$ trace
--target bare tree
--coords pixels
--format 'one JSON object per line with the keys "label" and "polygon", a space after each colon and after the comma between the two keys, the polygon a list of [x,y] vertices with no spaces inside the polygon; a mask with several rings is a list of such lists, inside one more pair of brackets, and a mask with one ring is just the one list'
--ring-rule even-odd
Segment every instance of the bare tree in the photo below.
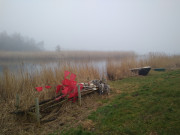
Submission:
{"label": "bare tree", "polygon": [[59,52],[61,52],[61,49],[60,45],[57,45],[56,47],[56,51]]}

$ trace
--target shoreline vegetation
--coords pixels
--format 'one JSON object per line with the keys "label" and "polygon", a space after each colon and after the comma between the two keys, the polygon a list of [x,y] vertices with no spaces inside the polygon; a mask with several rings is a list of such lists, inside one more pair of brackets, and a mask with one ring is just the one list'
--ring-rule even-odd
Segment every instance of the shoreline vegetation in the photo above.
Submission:
{"label": "shoreline vegetation", "polygon": [[[0,62],[5,61],[12,62],[18,60],[29,61],[27,60],[36,61],[40,61],[44,59],[51,60],[55,60],[61,63],[61,69],[58,65],[53,67],[48,67],[44,64],[40,69],[34,69],[32,73],[29,73],[26,69],[21,68],[15,73],[12,72],[5,68],[0,78],[0,97],[4,100],[12,105],[14,104],[15,97],[17,93],[22,96],[21,100],[25,103],[21,106],[28,107],[34,101],[34,97],[39,97],[41,101],[55,96],[54,92],[56,85],[60,84],[63,79],[63,75],[65,70],[67,70],[77,75],[77,82],[87,82],[87,80],[100,79],[102,77],[98,68],[94,67],[92,61],[105,60],[106,62],[106,68],[105,66],[106,74],[102,76],[104,77],[109,80],[117,80],[132,76],[130,69],[133,68],[147,66],[151,66],[151,68],[158,68],[175,69],[180,68],[180,55],[167,55],[164,53],[150,53],[138,59],[138,56],[133,52],[104,52],[94,51],[96,52],[90,51],[61,51],[59,52],[41,52],[37,53],[27,52],[4,52],[0,53]],[[34,88],[39,86],[43,86],[48,85],[55,86],[51,90],[45,91],[38,95]]]}
{"label": "shoreline vegetation", "polygon": [[[139,59],[137,54],[133,52],[117,52],[79,51],[62,51],[58,52],[34,52],[36,53],[28,52],[0,52],[0,63],[6,62],[21,61],[44,61],[42,60],[63,62],[60,69],[59,66],[51,67],[42,66],[40,70],[34,70],[31,74],[27,71],[21,68],[15,73],[12,72],[7,69],[4,69],[2,75],[0,75],[0,98],[1,104],[3,104],[8,108],[4,108],[6,112],[10,111],[15,110],[15,104],[16,94],[19,94],[20,98],[20,103],[21,109],[26,109],[30,106],[34,104],[35,97],[38,97],[40,102],[44,100],[49,99],[55,97],[55,87],[62,82],[63,78],[64,71],[67,70],[77,75],[76,82],[86,82],[89,80],[97,79],[101,79],[102,77],[98,68],[94,67],[92,62],[89,65],[88,61],[105,60],[106,62],[106,68],[105,66],[106,73],[105,78],[109,80],[118,80],[132,76],[130,69],[133,68],[147,66],[151,66],[151,68],[166,68],[167,70],[178,69],[180,68],[180,55],[168,55],[164,53],[150,53],[146,55]],[[54,86],[51,89],[42,91],[43,92],[39,93],[35,90],[35,87],[42,86],[44,87],[46,85]],[[77,61],[80,61],[81,66],[76,62]],[[72,64],[71,65],[71,61],[76,61]]]}
{"label": "shoreline vegetation", "polygon": [[18,52],[4,51],[0,51],[0,62],[15,61],[50,61],[65,60],[69,61],[76,60],[94,60],[113,59],[120,59],[128,57],[135,57],[137,54],[135,52],[131,51],[38,51],[30,52],[28,51]]}

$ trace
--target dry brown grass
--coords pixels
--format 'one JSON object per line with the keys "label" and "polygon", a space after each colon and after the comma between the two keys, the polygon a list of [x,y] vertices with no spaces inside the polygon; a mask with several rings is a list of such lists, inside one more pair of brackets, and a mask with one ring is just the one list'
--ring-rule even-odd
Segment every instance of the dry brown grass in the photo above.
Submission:
{"label": "dry brown grass", "polygon": [[[20,94],[21,106],[22,108],[26,108],[33,104],[34,104],[34,98],[39,96],[40,101],[54,97],[55,97],[55,87],[62,82],[65,69],[77,75],[76,82],[86,82],[88,77],[89,80],[102,78],[99,69],[94,67],[93,63],[89,64],[89,59],[88,63],[84,61],[79,62],[63,62],[63,64],[52,67],[47,67],[46,65],[42,65],[41,69],[35,69],[32,74],[22,68],[16,74],[12,73],[8,70],[4,70],[3,74],[0,77],[0,98],[8,102],[11,107],[14,107],[16,93]],[[120,59],[116,59],[118,54],[112,55],[111,52],[108,55],[113,57],[109,58],[106,65],[108,78],[111,80],[115,80],[124,78],[132,75],[130,69],[133,68],[146,66],[150,66],[153,68],[163,67],[164,68],[175,68],[180,67],[180,55],[175,55],[169,56],[165,54],[159,53],[150,53],[149,55],[143,56],[146,58],[137,59],[136,55],[130,54],[128,58],[126,55]],[[54,86],[49,90],[44,90],[39,93],[34,88],[40,86],[49,85]],[[86,54],[79,54],[79,56],[77,51],[78,57],[82,56]],[[93,52],[96,54],[99,52]],[[98,54],[100,55],[105,52]],[[74,54],[75,57],[75,51]]]}
{"label": "dry brown grass", "polygon": [[148,64],[153,68],[169,68],[167,69],[174,68],[179,68],[180,66],[180,55],[167,55],[164,53],[149,53],[148,58],[146,62]]}
{"label": "dry brown grass", "polygon": [[[60,65],[52,67],[47,67],[45,64],[41,66],[41,69],[34,69],[32,73],[30,73],[22,67],[19,71],[15,73],[11,73],[8,69],[5,69],[0,77],[0,98],[7,102],[13,109],[15,102],[15,97],[18,92],[20,99],[21,107],[26,108],[33,104],[34,104],[34,98],[39,96],[40,101],[51,98],[55,96],[55,87],[62,82],[65,69],[78,75],[77,76],[76,82],[86,82],[88,77],[89,80],[94,79],[100,79],[100,74],[99,69],[95,68],[92,64],[88,64],[93,60],[100,60],[104,59],[111,58],[115,59],[124,58],[128,56],[133,56],[136,54],[133,52],[111,52],[89,51],[63,51],[59,52],[0,52],[0,63],[10,63],[20,61],[47,61],[51,61],[55,60],[57,62],[58,60]],[[54,86],[49,90],[44,90],[39,93],[34,88],[40,86],[49,85]]]}
{"label": "dry brown grass", "polygon": [[[0,113],[1,118],[0,119],[1,123],[0,124],[0,133],[10,135],[8,134],[21,135],[25,135],[23,134],[32,135],[43,135],[55,132],[56,131],[60,132],[68,130],[71,128],[74,128],[80,125],[81,125],[85,128],[90,130],[92,129],[94,125],[91,121],[87,121],[87,117],[89,116],[91,112],[95,111],[99,106],[103,106],[105,104],[101,102],[101,98],[104,98],[95,93],[88,96],[82,97],[82,105],[80,108],[77,102],[73,103],[71,102],[67,102],[61,106],[57,106],[51,113],[45,118],[50,117],[52,117],[57,116],[55,120],[50,122],[45,123],[41,123],[41,126],[39,127],[34,123],[28,121],[26,118],[13,116],[12,114],[9,114],[10,109],[7,105],[0,104],[0,107],[3,107],[2,112],[3,113]],[[85,125],[89,127],[84,127]]]}
{"label": "dry brown grass", "polygon": [[[37,134],[43,134],[48,132],[43,131],[39,128],[37,129],[35,124],[29,123],[26,118],[21,117],[18,119],[9,113],[15,110],[16,94],[18,93],[20,97],[20,109],[24,110],[35,104],[35,98],[38,97],[40,102],[44,100],[49,99],[56,96],[55,94],[56,86],[61,83],[64,78],[64,71],[67,70],[77,75],[76,82],[86,82],[88,77],[89,80],[94,79],[99,79],[100,75],[97,69],[93,65],[88,63],[82,62],[80,66],[78,63],[64,63],[59,67],[58,65],[54,67],[47,67],[44,65],[42,65],[41,69],[35,69],[32,74],[22,68],[16,73],[11,73],[8,69],[4,70],[2,75],[0,77],[0,108],[2,108],[0,114],[0,134]],[[67,122],[72,123],[70,122],[76,118],[73,116],[69,116],[67,112],[63,112],[62,117],[58,118],[57,125],[53,126],[57,128],[59,127],[59,121]],[[63,111],[71,112],[71,108],[74,104],[69,103],[62,106],[61,114]],[[35,87],[40,86],[44,86],[47,85],[54,86],[50,89],[45,89],[39,93],[35,89]],[[51,124],[48,123],[45,127],[52,131]],[[87,104],[87,106],[90,106],[90,102],[86,102],[86,101],[81,104]],[[78,105],[74,108],[76,109],[74,113],[76,113],[78,109]],[[81,109],[81,113],[83,113],[82,111]],[[51,114],[47,115],[50,116]]]}
{"label": "dry brown grass", "polygon": [[[42,66],[41,70],[36,70],[31,74],[27,71],[23,71],[22,69],[17,73],[12,73],[5,69],[0,79],[0,93],[1,99],[5,100],[8,104],[10,104],[12,108],[14,108],[15,100],[16,93],[18,93],[20,97],[20,101],[21,105],[19,105],[23,108],[26,108],[35,103],[34,102],[35,97],[39,97],[40,101],[54,97],[55,97],[55,94],[56,86],[62,82],[64,74],[64,71],[67,70],[77,75],[77,79],[76,77],[77,82],[86,82],[87,78],[92,79],[99,79],[100,77],[98,70],[93,67],[94,66],[89,64],[83,63],[81,63],[81,67],[75,64],[71,64],[65,63],[60,68],[57,66],[53,68],[51,67]],[[50,89],[45,89],[41,92],[40,93],[35,90],[35,87],[42,86],[44,87],[46,85],[54,86]]]}
{"label": "dry brown grass", "polygon": [[163,53],[149,53],[149,54],[144,56],[139,59],[136,58],[138,57],[127,57],[123,59],[119,60],[114,60],[110,59],[107,64],[107,75],[110,80],[115,80],[120,79],[131,76],[132,74],[130,70],[132,68],[137,68],[147,66],[151,66],[151,68],[164,68],[169,69],[180,68],[180,56],[178,55],[167,55]]}
{"label": "dry brown grass", "polygon": [[51,51],[33,52],[8,52],[0,51],[0,62],[4,62],[15,61],[51,61],[56,60],[54,61],[61,60],[82,60],[80,61],[84,60],[87,61],[88,59],[91,60],[100,60],[110,58],[117,59],[126,57],[131,56],[135,56],[135,53],[131,51],[63,51],[57,52]]}
{"label": "dry brown grass", "polygon": [[108,79],[113,80],[121,79],[126,77],[130,76],[131,73],[129,69],[130,69],[137,66],[137,64],[136,57],[128,57],[130,58],[126,58],[121,60],[116,61],[118,60],[109,60],[107,64],[107,75]]}

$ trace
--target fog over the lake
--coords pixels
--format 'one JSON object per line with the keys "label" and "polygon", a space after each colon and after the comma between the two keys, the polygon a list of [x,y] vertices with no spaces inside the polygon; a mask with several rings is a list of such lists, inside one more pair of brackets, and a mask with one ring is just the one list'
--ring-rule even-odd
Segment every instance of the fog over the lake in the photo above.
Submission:
{"label": "fog over the lake", "polygon": [[69,50],[100,50],[107,51],[111,50],[128,51],[132,50],[139,53],[156,52],[163,52],[180,54],[180,0],[0,0],[0,32],[6,31],[8,34],[19,33],[24,36],[31,37],[38,41],[44,41],[44,47],[48,50],[55,50],[56,46],[60,45],[62,49]]}

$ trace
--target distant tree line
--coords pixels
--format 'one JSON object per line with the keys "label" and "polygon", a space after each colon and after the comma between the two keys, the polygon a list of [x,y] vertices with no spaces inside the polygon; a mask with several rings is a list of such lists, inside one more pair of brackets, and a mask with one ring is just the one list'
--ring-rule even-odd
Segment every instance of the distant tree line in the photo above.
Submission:
{"label": "distant tree line", "polygon": [[9,35],[5,32],[1,32],[0,35],[0,51],[43,51],[44,49],[44,43],[43,41],[37,42],[32,38],[24,37],[20,35],[22,34],[16,33],[15,33],[11,35]]}

